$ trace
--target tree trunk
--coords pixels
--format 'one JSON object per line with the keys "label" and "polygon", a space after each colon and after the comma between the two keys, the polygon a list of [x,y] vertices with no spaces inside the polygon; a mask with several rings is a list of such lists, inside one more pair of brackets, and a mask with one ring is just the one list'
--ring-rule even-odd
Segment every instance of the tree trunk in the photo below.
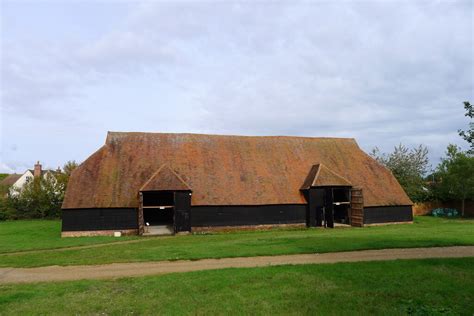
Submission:
{"label": "tree trunk", "polygon": [[465,198],[463,198],[462,201],[461,216],[464,217],[465,209]]}

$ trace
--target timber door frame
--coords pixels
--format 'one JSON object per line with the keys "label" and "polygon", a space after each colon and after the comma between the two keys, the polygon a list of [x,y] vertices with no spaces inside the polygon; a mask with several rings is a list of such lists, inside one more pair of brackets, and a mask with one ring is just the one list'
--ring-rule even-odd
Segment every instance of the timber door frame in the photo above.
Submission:
{"label": "timber door frame", "polygon": [[[191,191],[172,191],[173,195],[173,229],[174,233],[186,231],[191,231],[191,224],[190,220],[191,214]],[[143,235],[145,231],[144,211],[143,206],[143,193],[147,191],[140,191],[139,194],[138,221],[138,231],[139,235]]]}

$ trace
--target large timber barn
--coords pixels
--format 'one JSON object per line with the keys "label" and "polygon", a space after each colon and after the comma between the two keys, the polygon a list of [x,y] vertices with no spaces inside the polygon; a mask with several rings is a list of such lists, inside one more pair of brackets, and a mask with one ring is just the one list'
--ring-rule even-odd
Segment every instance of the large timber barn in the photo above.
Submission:
{"label": "large timber barn", "polygon": [[250,227],[258,225],[297,225],[333,227],[337,223],[361,226],[367,224],[412,221],[412,203],[391,172],[360,149],[354,139],[344,138],[323,138],[272,136],[235,136],[161,133],[109,132],[105,144],[78,167],[71,176],[62,208],[62,236],[122,234],[148,234],[165,232],[174,233],[226,227]]}

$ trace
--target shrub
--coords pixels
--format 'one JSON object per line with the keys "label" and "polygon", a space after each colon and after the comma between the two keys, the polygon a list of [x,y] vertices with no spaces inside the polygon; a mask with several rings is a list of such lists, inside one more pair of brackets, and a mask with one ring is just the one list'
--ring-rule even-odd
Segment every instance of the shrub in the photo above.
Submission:
{"label": "shrub", "polygon": [[432,209],[431,215],[437,217],[456,217],[460,214],[459,213],[456,209],[446,208],[437,208],[433,210]]}

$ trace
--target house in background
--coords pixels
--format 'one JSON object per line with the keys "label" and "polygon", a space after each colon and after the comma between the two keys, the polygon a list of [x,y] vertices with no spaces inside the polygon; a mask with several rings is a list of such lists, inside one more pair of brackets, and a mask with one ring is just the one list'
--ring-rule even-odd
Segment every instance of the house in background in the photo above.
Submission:
{"label": "house in background", "polygon": [[42,177],[45,179],[49,177],[54,177],[60,171],[48,170],[43,170],[41,165],[39,161],[34,165],[34,169],[30,169],[26,170],[23,174],[12,174],[8,176],[0,182],[1,185],[8,186],[10,194],[14,195],[18,194],[25,185],[36,177]]}
{"label": "house in background", "polygon": [[19,174],[16,174],[10,174],[1,181],[0,182],[0,186],[7,187],[7,188],[11,187],[14,183],[16,183],[18,179],[23,175]]}
{"label": "house in background", "polygon": [[356,226],[378,223],[412,222],[412,202],[390,171],[360,149],[354,139],[271,136],[237,136],[157,133],[131,133],[109,132],[105,144],[72,172],[62,207],[62,236],[111,235],[115,232],[125,234],[149,234],[186,232],[229,227],[245,227],[261,225],[290,225],[334,227],[335,223]]}

